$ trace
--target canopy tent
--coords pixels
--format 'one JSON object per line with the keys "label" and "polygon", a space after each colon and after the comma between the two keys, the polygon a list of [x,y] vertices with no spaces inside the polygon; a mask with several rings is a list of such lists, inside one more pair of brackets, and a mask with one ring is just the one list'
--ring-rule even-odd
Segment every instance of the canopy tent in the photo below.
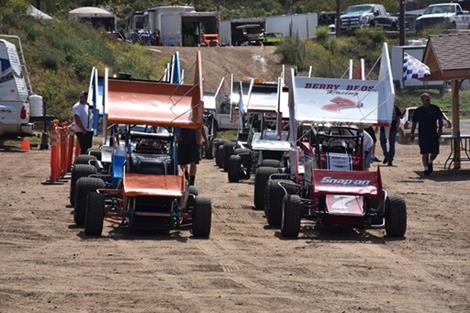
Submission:
{"label": "canopy tent", "polygon": [[49,15],[40,10],[33,6],[34,5],[29,4],[26,11],[27,15],[37,19],[48,20],[52,20],[53,18]]}
{"label": "canopy tent", "polygon": [[104,9],[96,7],[82,7],[69,11],[69,20],[77,20],[86,21],[90,23],[95,27],[104,27],[108,31],[114,31],[116,28],[116,16],[110,12]]}
{"label": "canopy tent", "polygon": [[390,63],[387,44],[385,43],[382,50],[379,80],[360,80],[295,76],[293,69],[290,89],[289,104],[291,120],[302,122],[356,123],[382,125],[389,125],[392,118],[395,93],[391,74]]}
{"label": "canopy tent", "polygon": [[428,41],[422,62],[430,67],[431,75],[422,79],[425,80],[446,80],[452,82],[452,108],[453,138],[454,142],[453,147],[454,165],[454,169],[460,169],[461,165],[460,146],[460,115],[459,92],[460,80],[466,79],[470,78],[470,59],[469,55],[470,47],[470,33],[457,33],[450,34],[431,36]]}
{"label": "canopy tent", "polygon": [[110,17],[114,18],[114,14],[104,9],[96,7],[80,7],[69,11],[69,18],[73,19],[74,18],[85,18],[96,17],[94,18]]}
{"label": "canopy tent", "polygon": [[140,124],[158,126],[188,128],[199,128],[202,126],[203,114],[203,95],[200,52],[197,52],[194,85],[181,85],[157,82],[114,79],[107,79],[105,76],[105,112],[107,115],[107,124]]}

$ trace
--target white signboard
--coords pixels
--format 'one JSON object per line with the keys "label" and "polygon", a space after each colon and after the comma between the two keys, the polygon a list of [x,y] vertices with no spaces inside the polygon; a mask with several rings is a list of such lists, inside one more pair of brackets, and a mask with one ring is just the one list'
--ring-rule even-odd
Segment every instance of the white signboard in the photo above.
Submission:
{"label": "white signboard", "polygon": [[306,77],[294,77],[292,84],[292,93],[290,96],[291,114],[294,114],[295,120],[302,122],[333,122],[375,124],[387,125],[391,122],[395,94],[392,81],[387,46],[385,43],[381,58],[379,81],[365,80],[354,80],[330,78]]}
{"label": "white signboard", "polygon": [[317,78],[295,77],[295,100],[295,117],[297,121],[334,122],[365,123],[373,123],[371,124],[383,123],[388,124],[388,119],[386,115],[381,115],[379,91],[384,86],[377,81],[347,80],[327,78]]}

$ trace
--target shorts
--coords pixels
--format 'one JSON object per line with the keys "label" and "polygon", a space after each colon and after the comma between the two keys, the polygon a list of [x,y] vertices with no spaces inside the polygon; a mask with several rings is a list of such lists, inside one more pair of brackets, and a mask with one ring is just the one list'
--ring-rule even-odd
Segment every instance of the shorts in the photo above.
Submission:
{"label": "shorts", "polygon": [[420,153],[423,154],[439,154],[439,138],[436,134],[435,136],[419,136],[419,141]]}
{"label": "shorts", "polygon": [[89,131],[85,133],[77,132],[76,135],[79,142],[80,148],[80,153],[82,154],[86,154],[88,153],[88,149],[92,147],[93,133],[94,132]]}
{"label": "shorts", "polygon": [[197,144],[187,144],[179,143],[177,149],[178,164],[180,165],[184,165],[188,164],[195,163],[197,164],[200,160],[200,146]]}

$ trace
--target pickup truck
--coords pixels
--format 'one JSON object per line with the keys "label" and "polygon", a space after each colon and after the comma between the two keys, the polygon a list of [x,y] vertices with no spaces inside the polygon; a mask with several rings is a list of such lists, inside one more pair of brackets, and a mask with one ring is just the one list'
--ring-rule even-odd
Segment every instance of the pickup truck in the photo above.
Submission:
{"label": "pickup truck", "polygon": [[381,27],[385,29],[394,31],[398,30],[398,24],[399,26],[398,18],[387,13],[383,5],[377,4],[360,4],[349,6],[347,9],[340,17],[341,32],[351,32],[358,28],[365,27]]}
{"label": "pickup truck", "polygon": [[470,28],[470,15],[468,11],[464,11],[458,3],[442,3],[428,6],[425,10],[421,16],[416,19],[416,31],[421,31],[424,29],[432,27],[439,25],[443,25],[445,28],[456,29],[466,29]]}

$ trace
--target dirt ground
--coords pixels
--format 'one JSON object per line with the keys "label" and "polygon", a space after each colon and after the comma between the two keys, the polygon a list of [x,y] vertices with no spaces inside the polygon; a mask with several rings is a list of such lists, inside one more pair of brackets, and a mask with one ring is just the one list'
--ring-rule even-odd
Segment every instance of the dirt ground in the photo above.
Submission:
{"label": "dirt ground", "polygon": [[152,236],[131,236],[123,229],[107,223],[103,238],[91,239],[84,237],[82,230],[73,225],[71,209],[67,207],[69,184],[46,186],[40,184],[48,175],[48,151],[15,152],[0,150],[0,312],[388,312],[470,312],[470,227],[469,206],[470,174],[469,170],[456,173],[442,171],[442,165],[449,148],[445,146],[436,166],[439,171],[428,179],[423,179],[414,171],[420,169],[416,146],[399,146],[396,167],[382,169],[385,185],[389,191],[402,193],[407,200],[409,219],[407,237],[401,241],[384,238],[383,230],[373,230],[360,233],[351,230],[317,229],[310,224],[304,225],[299,240],[280,240],[278,231],[266,227],[263,213],[252,210],[253,181],[229,185],[225,173],[220,172],[211,161],[202,161],[197,181],[200,193],[211,197],[214,209],[212,234],[210,240],[194,240],[188,231],[174,231],[170,237]]}

